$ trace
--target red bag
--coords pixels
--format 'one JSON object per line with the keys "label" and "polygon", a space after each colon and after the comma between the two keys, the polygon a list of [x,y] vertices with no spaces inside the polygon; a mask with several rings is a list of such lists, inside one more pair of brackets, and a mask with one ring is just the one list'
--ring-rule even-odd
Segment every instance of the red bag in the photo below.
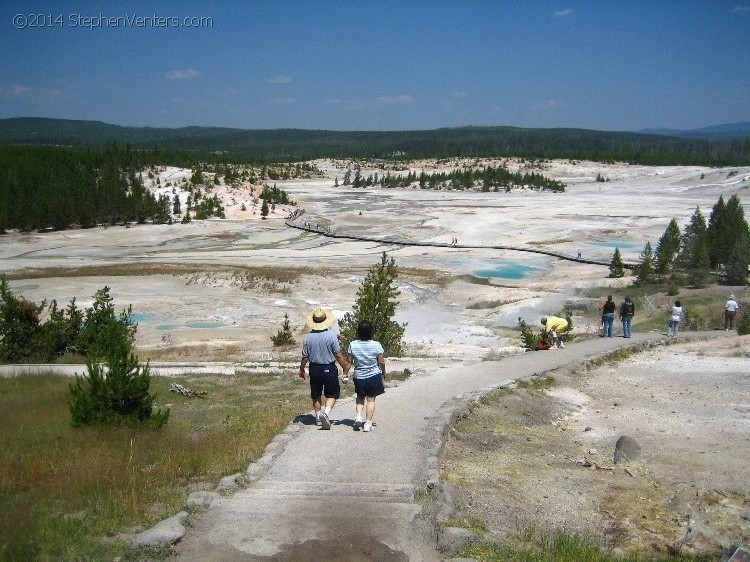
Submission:
{"label": "red bag", "polygon": [[538,350],[547,350],[551,347],[550,346],[548,342],[544,340],[540,340],[536,348]]}

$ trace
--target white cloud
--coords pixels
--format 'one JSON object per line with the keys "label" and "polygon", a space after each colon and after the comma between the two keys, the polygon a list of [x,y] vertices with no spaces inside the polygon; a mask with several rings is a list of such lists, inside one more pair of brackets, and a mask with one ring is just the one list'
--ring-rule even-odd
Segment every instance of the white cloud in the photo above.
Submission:
{"label": "white cloud", "polygon": [[396,105],[409,104],[414,102],[413,97],[407,94],[403,94],[398,96],[381,96],[376,99],[382,104],[389,105]]}
{"label": "white cloud", "polygon": [[739,5],[734,7],[731,11],[733,13],[750,13],[750,6],[748,5]]}
{"label": "white cloud", "polygon": [[268,79],[268,82],[272,84],[288,84],[292,82],[292,78],[289,76],[283,75],[279,75]]}
{"label": "white cloud", "polygon": [[3,96],[12,97],[19,97],[33,89],[22,84],[14,83],[8,86],[0,88],[0,92]]}
{"label": "white cloud", "polygon": [[170,71],[165,74],[165,78],[169,80],[181,80],[192,79],[196,78],[200,76],[200,72],[192,68],[187,69],[179,69]]}
{"label": "white cloud", "polygon": [[569,107],[569,104],[563,101],[552,99],[542,101],[541,105],[542,109],[551,110],[561,109]]}
{"label": "white cloud", "polygon": [[294,97],[283,97],[281,98],[276,98],[269,101],[269,103],[277,105],[285,105],[292,104],[296,101]]}
{"label": "white cloud", "polygon": [[566,17],[572,14],[574,10],[570,9],[565,9],[563,10],[559,10],[554,12],[554,16],[560,18]]}

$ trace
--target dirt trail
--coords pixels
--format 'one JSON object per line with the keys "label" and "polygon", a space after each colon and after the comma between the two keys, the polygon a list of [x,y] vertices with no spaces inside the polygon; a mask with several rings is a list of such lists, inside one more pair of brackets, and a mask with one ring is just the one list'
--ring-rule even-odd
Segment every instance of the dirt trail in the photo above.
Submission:
{"label": "dirt trail", "polygon": [[[750,377],[747,368],[750,351],[750,338],[734,336],[711,341],[686,343],[650,350],[592,370],[564,368],[552,371],[556,384],[548,390],[518,390],[509,394],[496,394],[486,400],[452,430],[442,462],[444,479],[455,484],[463,505],[487,522],[492,537],[511,537],[531,524],[546,531],[564,527],[578,533],[592,534],[615,553],[639,551],[646,556],[678,552],[720,558],[738,545],[750,545],[750,487],[746,469],[750,458]],[[623,435],[633,437],[643,449],[641,459],[618,464],[613,462],[616,441]]]}

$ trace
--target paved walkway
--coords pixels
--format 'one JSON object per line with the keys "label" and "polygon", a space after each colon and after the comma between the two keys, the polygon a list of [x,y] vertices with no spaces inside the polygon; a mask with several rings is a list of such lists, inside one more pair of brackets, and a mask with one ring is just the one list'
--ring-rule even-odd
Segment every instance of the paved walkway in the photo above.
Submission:
{"label": "paved walkway", "polygon": [[[491,362],[448,364],[431,374],[413,377],[378,398],[373,433],[353,432],[354,405],[351,399],[339,402],[332,413],[333,427],[329,432],[312,425],[294,424],[269,447],[265,456],[248,470],[251,484],[232,495],[217,500],[189,529],[176,550],[180,560],[220,561],[289,560],[387,560],[436,561],[442,558],[435,548],[433,523],[420,517],[422,507],[414,500],[414,492],[437,478],[443,431],[454,409],[476,394],[571,363],[578,363],[608,354],[612,350],[666,337],[662,333],[634,334],[633,338],[596,338],[570,344],[564,349],[518,355]],[[680,340],[720,336],[724,331],[681,333]]]}

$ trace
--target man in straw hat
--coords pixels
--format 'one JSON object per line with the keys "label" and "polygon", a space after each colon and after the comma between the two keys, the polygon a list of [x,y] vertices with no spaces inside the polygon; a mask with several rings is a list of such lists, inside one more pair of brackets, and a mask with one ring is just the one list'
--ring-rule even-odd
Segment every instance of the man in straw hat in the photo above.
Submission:
{"label": "man in straw hat", "polygon": [[[313,408],[316,421],[320,421],[322,429],[329,430],[331,426],[329,415],[336,401],[340,395],[340,387],[336,362],[340,364],[345,373],[349,371],[349,365],[341,352],[337,335],[328,329],[335,320],[331,310],[318,307],[307,315],[307,324],[311,331],[304,338],[302,348],[302,356],[299,377],[305,379],[305,368],[309,361],[309,376]],[[321,412],[323,395],[326,399],[325,410]]]}

